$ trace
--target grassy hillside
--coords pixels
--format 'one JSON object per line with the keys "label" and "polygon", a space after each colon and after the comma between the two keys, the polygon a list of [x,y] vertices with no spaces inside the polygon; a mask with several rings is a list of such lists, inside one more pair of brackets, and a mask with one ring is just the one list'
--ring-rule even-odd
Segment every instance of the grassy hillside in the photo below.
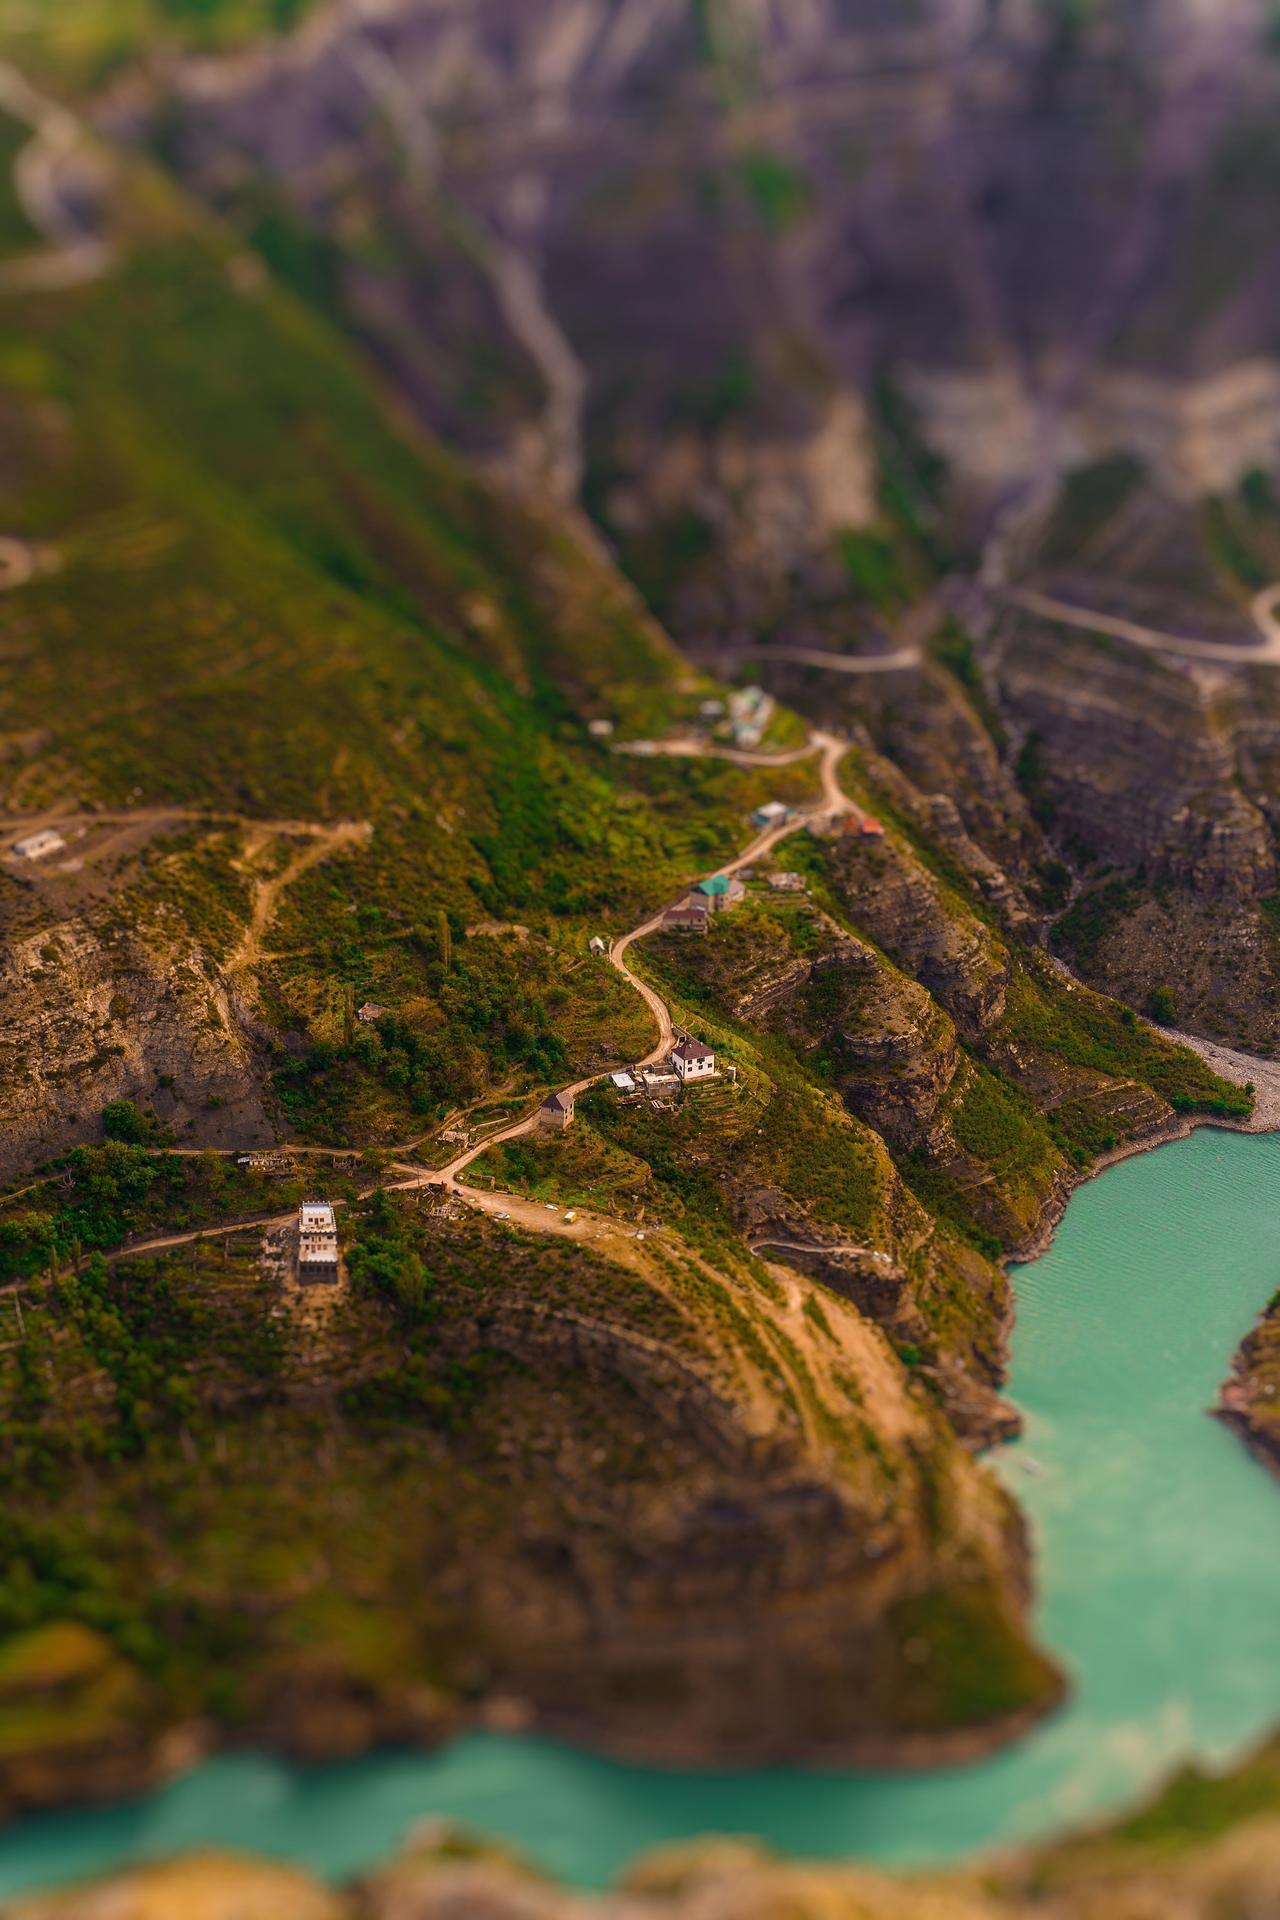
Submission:
{"label": "grassy hillside", "polygon": [[[35,890],[11,872],[0,883],[9,928],[36,937],[83,913],[114,951],[139,940],[164,955],[186,934],[224,961],[233,955],[253,896],[321,829],[355,823],[347,845],[301,870],[274,902],[271,954],[256,965],[256,1005],[266,1033],[312,1032],[322,1050],[284,1063],[279,1087],[292,1127],[318,1138],[402,1137],[412,1119],[529,1069],[540,1079],[596,1058],[598,1038],[625,1054],[646,1042],[645,1015],[613,977],[575,967],[588,931],[625,926],[741,844],[744,816],[763,793],[805,778],[619,759],[586,734],[587,719],[611,719],[620,732],[657,730],[689,709],[700,690],[625,588],[571,538],[492,496],[445,454],[397,429],[354,356],[323,324],[263,280],[228,242],[146,180],[132,198],[125,260],[104,282],[54,301],[9,302],[0,312],[0,410],[12,456],[0,466],[0,523],[48,557],[40,578],[0,601],[5,811],[13,818],[50,808],[85,827],[103,809],[156,818],[113,875],[112,899],[86,879]],[[349,1008],[371,999],[396,1018],[354,1041]]]}
{"label": "grassy hillside", "polygon": [[125,64],[159,52],[221,52],[251,46],[299,25],[316,0],[46,0],[36,9],[19,0],[0,0],[0,37],[9,56],[33,70],[47,72],[62,84],[98,85],[107,80]]}

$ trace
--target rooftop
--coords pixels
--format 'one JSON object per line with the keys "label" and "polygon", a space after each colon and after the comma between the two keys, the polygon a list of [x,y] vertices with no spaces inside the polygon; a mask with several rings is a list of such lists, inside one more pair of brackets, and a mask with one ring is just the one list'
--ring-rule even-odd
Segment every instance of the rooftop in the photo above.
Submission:
{"label": "rooftop", "polygon": [[708,1045],[685,1038],[673,1051],[673,1057],[688,1062],[698,1061],[714,1057],[714,1050]]}

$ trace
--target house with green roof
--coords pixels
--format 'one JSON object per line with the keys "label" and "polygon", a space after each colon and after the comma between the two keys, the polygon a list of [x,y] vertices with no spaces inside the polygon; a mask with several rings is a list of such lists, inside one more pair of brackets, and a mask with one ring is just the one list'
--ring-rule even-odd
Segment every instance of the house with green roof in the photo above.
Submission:
{"label": "house with green roof", "polygon": [[738,877],[720,874],[713,876],[700,882],[694,891],[694,898],[704,900],[710,911],[715,912],[728,910],[740,903],[745,896],[745,887]]}

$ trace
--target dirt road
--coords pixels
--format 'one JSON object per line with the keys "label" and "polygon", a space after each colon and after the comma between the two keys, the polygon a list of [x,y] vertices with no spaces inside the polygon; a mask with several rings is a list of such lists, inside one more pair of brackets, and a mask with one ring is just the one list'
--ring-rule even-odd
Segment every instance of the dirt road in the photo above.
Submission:
{"label": "dirt road", "polygon": [[85,224],[82,213],[66,190],[65,169],[86,139],[86,128],[74,113],[43,95],[12,65],[0,61],[0,109],[32,128],[32,138],[18,153],[13,172],[15,196],[29,224],[47,242],[47,250],[0,262],[0,293],[47,292],[72,288],[102,276],[112,262],[112,248]]}
{"label": "dirt road", "polygon": [[1195,639],[1081,607],[1031,589],[1010,588],[1002,595],[1006,602],[1047,621],[1113,637],[1146,650],[1173,654],[1201,662],[1234,665],[1280,665],[1280,583],[1255,596],[1251,611],[1262,637],[1260,643],[1220,643]]}

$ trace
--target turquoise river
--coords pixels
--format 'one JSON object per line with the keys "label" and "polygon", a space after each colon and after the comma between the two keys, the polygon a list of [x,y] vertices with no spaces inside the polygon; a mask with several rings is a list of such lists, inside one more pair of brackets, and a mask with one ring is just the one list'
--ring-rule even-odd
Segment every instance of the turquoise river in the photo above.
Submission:
{"label": "turquoise river", "polygon": [[259,1755],[221,1757],[139,1803],[31,1820],[0,1835],[0,1894],[138,1857],[214,1842],[289,1857],[329,1875],[347,1875],[392,1852],[410,1826],[427,1815],[453,1816],[512,1842],[571,1881],[599,1885],[641,1849],[707,1830],[754,1832],[785,1851],[896,1862],[946,1861],[994,1844],[1056,1831],[1132,1802],[1182,1758],[1225,1762],[1280,1718],[1280,1488],[1207,1411],[1239,1341],[1280,1283],[1280,1138],[1205,1131],[1120,1164],[1075,1196],[1051,1251],[1016,1275],[1019,1308],[1010,1391],[1027,1418],[1026,1439],[997,1462],[1031,1515],[1037,1546],[1040,1633],[1072,1673],[1071,1704],[1019,1745],[970,1768],[909,1775],[772,1771],[689,1777],[613,1764],[538,1740],[475,1734],[434,1755],[394,1753],[328,1768],[295,1769]]}

